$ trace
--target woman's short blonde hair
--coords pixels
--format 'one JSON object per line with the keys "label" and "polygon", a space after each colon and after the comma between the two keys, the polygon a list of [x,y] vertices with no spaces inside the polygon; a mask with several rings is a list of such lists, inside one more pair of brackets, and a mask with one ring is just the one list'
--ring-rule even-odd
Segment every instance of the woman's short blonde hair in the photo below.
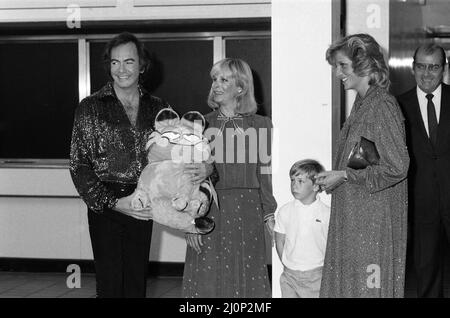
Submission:
{"label": "woman's short blonde hair", "polygon": [[360,77],[369,76],[369,85],[373,85],[381,87],[388,88],[390,84],[389,75],[389,71],[380,46],[373,37],[367,34],[354,34],[339,40],[331,45],[326,52],[326,58],[329,64],[335,66],[335,56],[338,51],[346,55],[352,62],[352,67],[355,73]]}
{"label": "woman's short blonde hair", "polygon": [[[210,72],[211,77],[219,70],[224,71],[228,71],[231,73],[231,77],[235,80],[236,86],[240,87],[243,91],[236,97],[237,107],[235,112],[241,114],[254,114],[257,110],[257,104],[254,95],[254,86],[252,72],[248,64],[244,61],[237,58],[226,58],[221,60],[213,65]],[[219,108],[219,106],[213,99],[213,92],[211,87],[208,97],[207,102],[210,107],[214,109]]]}

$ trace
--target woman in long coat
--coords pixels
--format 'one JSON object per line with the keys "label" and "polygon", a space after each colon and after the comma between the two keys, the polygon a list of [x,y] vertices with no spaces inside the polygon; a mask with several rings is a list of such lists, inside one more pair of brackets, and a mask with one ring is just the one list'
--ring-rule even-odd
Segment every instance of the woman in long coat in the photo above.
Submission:
{"label": "woman in long coat", "polygon": [[[331,215],[321,288],[321,297],[403,297],[407,233],[407,184],[406,178],[409,165],[409,158],[405,142],[404,118],[394,97],[388,93],[387,88],[389,84],[388,70],[378,43],[371,36],[364,34],[356,34],[347,37],[332,45],[327,51],[327,61],[336,68],[336,75],[342,82],[346,90],[353,89],[358,93],[350,115],[341,130],[332,171],[324,172],[318,176],[318,183],[328,192],[332,193]],[[380,156],[379,163],[362,169],[352,169],[347,166],[350,153],[362,136],[373,141]]]}

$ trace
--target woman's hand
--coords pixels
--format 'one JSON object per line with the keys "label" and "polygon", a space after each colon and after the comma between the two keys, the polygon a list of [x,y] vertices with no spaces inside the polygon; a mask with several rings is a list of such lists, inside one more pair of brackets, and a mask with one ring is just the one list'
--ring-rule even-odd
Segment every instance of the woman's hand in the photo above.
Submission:
{"label": "woman's hand", "polygon": [[316,184],[320,186],[322,190],[326,191],[326,193],[330,193],[331,192],[338,187],[347,180],[346,170],[338,171],[333,170],[331,171],[326,171],[318,174],[315,179]]}
{"label": "woman's hand", "polygon": [[202,251],[201,250],[201,246],[203,246],[202,237],[200,234],[186,233],[185,236],[186,241],[187,245],[194,249],[199,255]]}
{"label": "woman's hand", "polygon": [[131,203],[133,197],[133,193],[132,195],[125,197],[119,198],[118,203],[114,206],[113,210],[117,211],[137,219],[147,221],[151,219],[151,208],[146,208],[142,210],[137,211],[132,208]]}
{"label": "woman's hand", "polygon": [[275,219],[273,216],[265,221],[265,225],[271,237],[271,244],[273,247],[274,243],[274,233]]}
{"label": "woman's hand", "polygon": [[189,164],[185,164],[184,171],[184,173],[190,175],[191,177],[191,182],[194,184],[199,184],[201,183],[212,174],[213,170],[213,164],[205,163],[191,163]]}

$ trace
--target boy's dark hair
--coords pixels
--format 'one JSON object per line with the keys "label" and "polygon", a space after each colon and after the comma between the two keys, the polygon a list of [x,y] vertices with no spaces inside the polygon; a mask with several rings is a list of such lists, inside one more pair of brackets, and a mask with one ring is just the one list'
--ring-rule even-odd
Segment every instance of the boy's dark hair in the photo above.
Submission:
{"label": "boy's dark hair", "polygon": [[324,168],[318,161],[311,159],[306,159],[295,162],[292,166],[289,173],[290,177],[294,176],[300,172],[306,173],[308,177],[312,180],[313,183],[315,183],[315,179],[314,177],[318,174],[326,170]]}

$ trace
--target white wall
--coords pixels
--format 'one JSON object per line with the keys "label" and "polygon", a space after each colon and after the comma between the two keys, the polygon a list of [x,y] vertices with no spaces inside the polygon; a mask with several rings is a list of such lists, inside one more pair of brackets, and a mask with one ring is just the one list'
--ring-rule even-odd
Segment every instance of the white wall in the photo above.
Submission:
{"label": "white wall", "polygon": [[10,197],[0,199],[0,257],[35,258],[74,259],[90,259],[92,254],[90,245],[88,228],[85,219],[86,210],[81,200],[74,198],[61,198],[57,199]]}
{"label": "white wall", "polygon": [[[27,169],[23,168],[0,168],[0,257],[35,258],[66,259],[93,259],[89,235],[87,219],[87,208],[83,201],[79,198],[71,180],[69,170],[65,168],[58,168],[54,169],[42,168]],[[183,236],[178,232],[155,223],[153,229],[150,261],[169,262],[184,262],[186,244]]]}
{"label": "white wall", "polygon": [[26,0],[1,0],[0,5],[0,21],[7,22],[27,22],[32,21],[36,22],[49,21],[71,21],[75,19],[81,19],[81,26],[84,21],[121,20],[152,20],[181,19],[226,18],[236,18],[265,17],[270,16],[270,0],[143,0]]}
{"label": "white wall", "polygon": [[[290,191],[289,170],[293,163],[298,160],[308,158],[316,159],[324,165],[326,169],[331,169],[331,69],[325,59],[325,52],[331,41],[331,0],[278,0],[273,2],[272,7],[273,16],[272,23],[272,78],[273,92],[272,97],[273,121],[277,136],[274,142],[274,170],[273,181],[274,193],[279,207],[293,199]],[[282,266],[274,247],[272,256],[273,272],[273,297],[280,297],[279,278],[282,271]],[[324,195],[323,200],[329,205],[329,197]]]}

